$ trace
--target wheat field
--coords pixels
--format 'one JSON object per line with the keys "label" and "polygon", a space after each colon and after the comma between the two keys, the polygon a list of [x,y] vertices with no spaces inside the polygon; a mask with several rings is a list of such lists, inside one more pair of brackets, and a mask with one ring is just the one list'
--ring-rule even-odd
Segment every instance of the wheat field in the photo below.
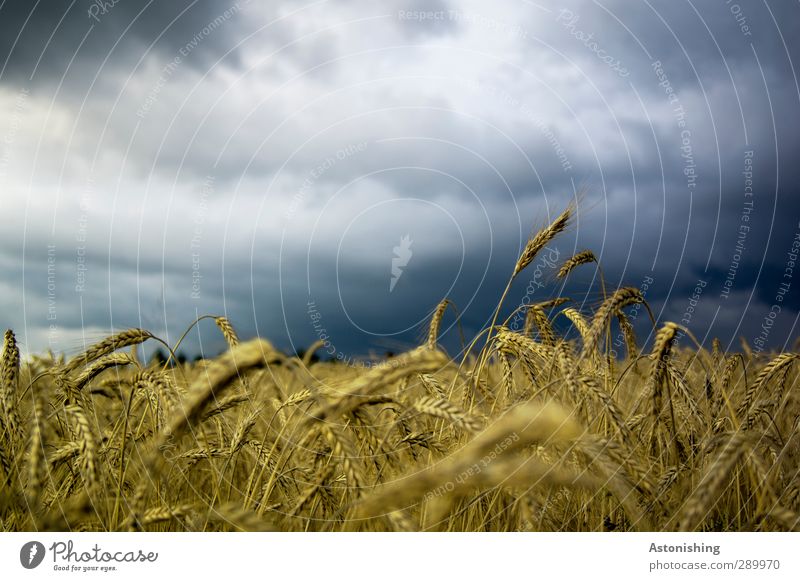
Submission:
{"label": "wheat field", "polygon": [[[433,310],[426,342],[410,351],[372,365],[314,361],[315,344],[302,357],[286,356],[262,338],[241,343],[227,318],[212,317],[230,348],[218,358],[193,362],[140,362],[140,346],[146,342],[170,347],[146,330],[133,329],[108,337],[75,357],[34,356],[21,363],[13,331],[5,332],[0,390],[0,530],[107,531],[687,531],[800,530],[800,407],[796,353],[722,352],[719,341],[704,349],[681,325],[654,321],[652,348],[640,349],[628,312],[632,308],[650,310],[638,288],[610,289],[594,313],[576,310],[567,297],[525,306],[523,329],[514,332],[502,317],[510,288],[544,247],[569,225],[574,209],[570,208],[530,239],[517,262],[491,323],[454,359],[438,345],[441,322],[457,313],[445,299]],[[574,269],[597,268],[595,255],[585,250],[564,262],[557,276],[567,278]],[[612,340],[624,338],[624,354],[611,356]]]}

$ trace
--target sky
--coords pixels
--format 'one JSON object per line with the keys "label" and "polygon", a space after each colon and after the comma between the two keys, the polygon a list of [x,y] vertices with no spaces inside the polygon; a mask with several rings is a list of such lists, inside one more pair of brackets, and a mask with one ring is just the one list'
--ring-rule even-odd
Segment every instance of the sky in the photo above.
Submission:
{"label": "sky", "polygon": [[[243,338],[258,335],[291,352],[325,339],[322,356],[347,360],[411,348],[423,339],[432,310],[446,296],[457,305],[464,334],[469,338],[486,326],[529,235],[575,201],[578,209],[573,225],[517,278],[503,311],[556,296],[566,296],[588,314],[604,299],[597,269],[582,265],[565,282],[555,276],[561,262],[586,247],[598,256],[607,290],[629,285],[642,289],[657,321],[681,322],[704,346],[717,336],[726,348],[739,349],[741,337],[758,350],[789,349],[798,334],[800,266],[794,266],[800,244],[800,90],[795,65],[800,62],[800,3],[793,1],[578,0],[565,2],[408,0],[368,1],[0,1],[0,325],[15,330],[23,352],[76,352],[111,332],[144,327],[173,344],[199,315],[226,315]],[[181,345],[188,355],[215,355],[225,345],[210,321],[202,321]],[[447,349],[458,350],[456,318],[448,313],[443,330]],[[652,335],[652,323],[638,312],[635,326],[642,341]]]}

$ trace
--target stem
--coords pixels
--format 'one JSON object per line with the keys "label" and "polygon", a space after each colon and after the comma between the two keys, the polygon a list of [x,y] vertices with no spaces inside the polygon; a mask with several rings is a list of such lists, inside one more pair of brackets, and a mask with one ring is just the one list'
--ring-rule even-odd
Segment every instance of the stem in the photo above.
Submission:
{"label": "stem", "polygon": [[493,332],[503,304],[511,288],[513,282],[516,276],[516,271],[510,278],[496,308],[490,325],[488,329],[485,346],[481,353],[481,355],[477,369],[477,373],[479,374],[487,360],[488,356],[488,350],[492,337]]}

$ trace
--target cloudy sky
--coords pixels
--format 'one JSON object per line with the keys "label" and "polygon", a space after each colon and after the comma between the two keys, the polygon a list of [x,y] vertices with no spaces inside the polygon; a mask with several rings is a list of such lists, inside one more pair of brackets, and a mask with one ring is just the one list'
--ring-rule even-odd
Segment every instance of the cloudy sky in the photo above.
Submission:
{"label": "cloudy sky", "polygon": [[[174,342],[198,314],[226,314],[243,337],[260,334],[286,349],[302,348],[321,336],[330,338],[329,356],[349,357],[406,348],[420,339],[433,306],[446,295],[458,305],[467,336],[484,327],[528,234],[577,198],[580,212],[572,228],[515,284],[508,307],[563,294],[588,311],[603,298],[593,267],[582,267],[563,285],[552,266],[585,247],[598,254],[609,287],[640,286],[659,320],[684,321],[706,344],[715,336],[737,349],[740,336],[778,350],[795,339],[800,305],[800,269],[794,269],[792,250],[800,246],[800,90],[794,65],[800,62],[800,3],[793,1],[614,0],[549,2],[407,1],[61,1],[2,0],[0,6],[0,325],[15,329],[26,353],[48,349],[72,353],[114,330],[141,325]],[[217,353],[224,345],[212,326],[203,325],[184,343],[188,353]],[[636,327],[644,338],[650,331],[642,315]]]}

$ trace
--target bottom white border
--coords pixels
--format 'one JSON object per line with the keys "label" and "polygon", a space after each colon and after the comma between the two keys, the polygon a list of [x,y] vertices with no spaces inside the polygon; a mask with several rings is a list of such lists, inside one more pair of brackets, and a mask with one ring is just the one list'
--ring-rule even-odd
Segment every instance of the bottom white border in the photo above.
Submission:
{"label": "bottom white border", "polygon": [[[29,533],[0,533],[0,569],[3,579],[107,579],[111,580],[178,579],[178,575],[200,575],[199,579],[236,578],[255,575],[259,579],[381,580],[388,579],[491,579],[568,579],[800,579],[800,533],[331,533]],[[39,565],[28,570],[21,561],[39,558],[39,545],[46,549]],[[736,563],[735,567],[719,563]]]}

